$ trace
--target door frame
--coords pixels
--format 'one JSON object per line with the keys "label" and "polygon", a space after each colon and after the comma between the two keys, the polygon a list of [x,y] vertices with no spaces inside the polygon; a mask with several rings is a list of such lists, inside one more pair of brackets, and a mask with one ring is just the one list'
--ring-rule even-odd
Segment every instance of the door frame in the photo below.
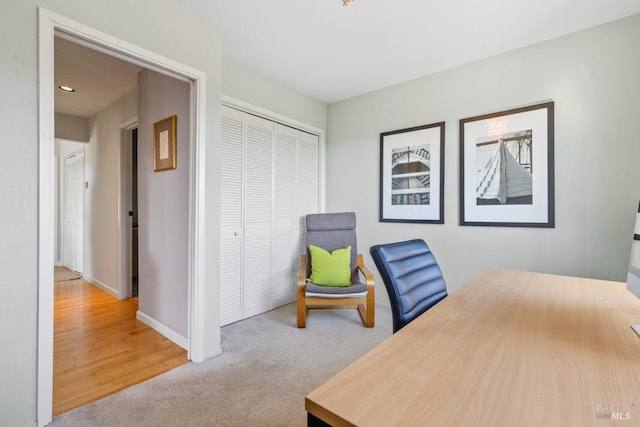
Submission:
{"label": "door frame", "polygon": [[38,301],[36,407],[37,426],[44,426],[52,420],[53,380],[53,308],[54,226],[53,222],[54,204],[54,49],[54,36],[58,35],[110,55],[189,83],[191,91],[190,145],[189,225],[188,272],[188,318],[187,357],[195,362],[204,361],[206,344],[209,340],[205,335],[205,313],[202,297],[204,293],[204,243],[201,237],[205,228],[204,216],[206,84],[206,74],[200,71],[99,31],[43,8],[38,7],[39,82],[39,118],[38,239]]}
{"label": "door frame", "polygon": [[130,298],[132,294],[132,219],[128,213],[132,208],[130,205],[132,192],[131,190],[132,180],[131,172],[132,162],[132,131],[138,127],[138,119],[137,117],[120,124],[121,136],[119,150],[118,192],[119,238],[119,275],[118,298],[123,299]]}

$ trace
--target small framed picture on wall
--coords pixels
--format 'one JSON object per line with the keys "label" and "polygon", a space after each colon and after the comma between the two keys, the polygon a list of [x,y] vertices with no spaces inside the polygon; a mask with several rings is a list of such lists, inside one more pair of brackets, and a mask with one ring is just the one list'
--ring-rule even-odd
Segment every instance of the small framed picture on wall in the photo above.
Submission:
{"label": "small framed picture on wall", "polygon": [[176,116],[174,115],[153,124],[153,145],[154,167],[155,172],[173,169],[177,168],[176,143]]}

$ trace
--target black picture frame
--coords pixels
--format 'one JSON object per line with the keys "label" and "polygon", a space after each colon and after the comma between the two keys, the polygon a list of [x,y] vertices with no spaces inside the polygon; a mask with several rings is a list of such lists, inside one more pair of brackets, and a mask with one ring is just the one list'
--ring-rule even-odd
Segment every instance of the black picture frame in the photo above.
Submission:
{"label": "black picture frame", "polygon": [[380,133],[380,179],[379,222],[427,223],[444,224],[444,156],[445,122],[430,124]]}
{"label": "black picture frame", "polygon": [[472,117],[460,120],[460,173],[459,224],[469,226],[531,227],[555,228],[554,175],[554,101],[533,105]]}

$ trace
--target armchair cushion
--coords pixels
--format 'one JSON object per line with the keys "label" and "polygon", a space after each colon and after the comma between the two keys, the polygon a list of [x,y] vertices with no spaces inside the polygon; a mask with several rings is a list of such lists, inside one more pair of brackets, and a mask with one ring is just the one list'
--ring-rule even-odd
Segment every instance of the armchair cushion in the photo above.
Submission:
{"label": "armchair cushion", "polygon": [[351,285],[351,270],[350,266],[351,260],[351,245],[344,248],[335,249],[331,253],[317,246],[309,245],[311,261],[311,273],[309,279],[312,283],[320,286],[341,287],[347,287]]}
{"label": "armchair cushion", "polygon": [[338,287],[320,286],[308,281],[307,281],[305,285],[305,292],[312,294],[334,295],[341,296],[339,295],[346,296],[352,294],[362,294],[367,292],[367,285],[362,283],[353,282],[350,286],[342,287]]}

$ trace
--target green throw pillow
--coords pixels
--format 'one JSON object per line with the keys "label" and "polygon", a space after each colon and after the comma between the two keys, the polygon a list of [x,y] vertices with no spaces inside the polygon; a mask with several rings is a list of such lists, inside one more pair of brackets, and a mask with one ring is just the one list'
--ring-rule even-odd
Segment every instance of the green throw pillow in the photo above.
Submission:
{"label": "green throw pillow", "polygon": [[344,287],[351,285],[351,271],[350,267],[351,255],[351,247],[350,245],[345,248],[336,249],[330,253],[322,248],[310,244],[309,248],[311,259],[311,274],[309,280],[313,283],[321,286]]}

